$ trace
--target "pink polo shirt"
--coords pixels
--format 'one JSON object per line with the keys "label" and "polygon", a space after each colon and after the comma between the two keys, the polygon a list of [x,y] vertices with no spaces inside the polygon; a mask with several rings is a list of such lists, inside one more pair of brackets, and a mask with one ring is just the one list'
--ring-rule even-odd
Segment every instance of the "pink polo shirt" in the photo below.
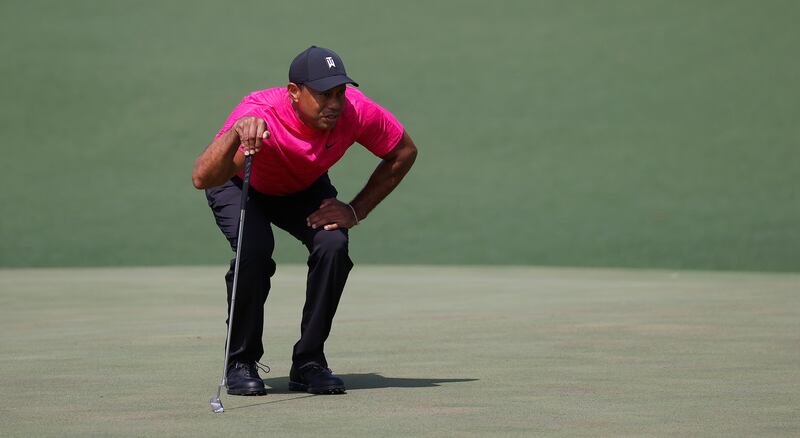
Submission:
{"label": "pink polo shirt", "polygon": [[392,114],[372,101],[356,88],[347,87],[345,96],[346,102],[334,129],[324,131],[312,129],[303,124],[293,109],[291,99],[286,88],[272,88],[254,92],[244,98],[233,111],[217,135],[219,137],[231,128],[240,117],[255,116],[265,120],[271,135],[253,158],[250,183],[253,188],[264,194],[280,196],[297,192],[307,188],[339,160],[353,143],[358,142],[378,157],[385,156],[398,144],[405,129]]}

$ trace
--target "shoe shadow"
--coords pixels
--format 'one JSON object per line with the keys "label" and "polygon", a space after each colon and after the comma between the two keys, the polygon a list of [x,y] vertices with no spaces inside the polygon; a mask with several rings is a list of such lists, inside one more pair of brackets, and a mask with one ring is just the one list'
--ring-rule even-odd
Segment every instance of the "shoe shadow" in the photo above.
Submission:
{"label": "shoe shadow", "polygon": [[[467,378],[397,378],[387,377],[374,373],[363,373],[359,374],[335,374],[343,380],[348,391],[357,390],[387,388],[416,388],[437,387],[444,383],[469,382],[476,381],[479,379]],[[288,389],[288,376],[274,378],[264,379],[264,383],[269,387],[268,393],[275,394],[298,394]]]}

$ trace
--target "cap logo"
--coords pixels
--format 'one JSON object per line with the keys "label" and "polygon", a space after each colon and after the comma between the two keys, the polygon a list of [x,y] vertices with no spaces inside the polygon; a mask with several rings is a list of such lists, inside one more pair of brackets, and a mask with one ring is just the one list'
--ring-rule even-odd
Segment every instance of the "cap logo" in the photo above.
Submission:
{"label": "cap logo", "polygon": [[333,68],[337,67],[336,66],[332,57],[326,57],[325,59],[327,63],[327,65],[329,69]]}

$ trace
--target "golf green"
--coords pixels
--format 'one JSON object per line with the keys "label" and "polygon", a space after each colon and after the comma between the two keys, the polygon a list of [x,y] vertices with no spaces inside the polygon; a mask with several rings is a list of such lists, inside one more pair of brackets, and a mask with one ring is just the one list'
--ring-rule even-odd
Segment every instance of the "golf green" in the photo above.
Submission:
{"label": "golf green", "polygon": [[326,347],[329,361],[350,387],[345,396],[314,396],[286,391],[290,351],[296,339],[303,296],[304,267],[280,265],[268,303],[264,360],[273,370],[263,377],[272,389],[267,397],[222,397],[227,412],[213,415],[208,402],[221,376],[225,310],[222,275],[226,267],[0,270],[0,384],[3,389],[0,424],[3,436],[320,436],[374,437],[379,436],[797,436],[800,431],[800,295],[800,275],[489,267],[355,267]]}

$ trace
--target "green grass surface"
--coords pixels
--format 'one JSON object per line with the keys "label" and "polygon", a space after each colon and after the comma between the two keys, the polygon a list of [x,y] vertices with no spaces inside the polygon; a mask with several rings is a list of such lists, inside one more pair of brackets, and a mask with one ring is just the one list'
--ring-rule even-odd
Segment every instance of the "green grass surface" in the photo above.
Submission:
{"label": "green grass surface", "polygon": [[800,349],[800,276],[792,274],[729,274],[695,272],[505,268],[357,267],[352,275],[327,346],[329,361],[351,388],[344,396],[310,396],[286,391],[291,346],[298,335],[304,268],[280,265],[269,300],[265,335],[266,359],[274,371],[265,377],[273,392],[261,398],[223,397],[227,413],[212,415],[208,403],[219,377],[224,336],[223,266],[213,268],[80,269],[0,270],[0,384],[3,389],[0,424],[3,436],[346,436],[797,436],[800,432]]}
{"label": "green grass surface", "polygon": [[[226,246],[215,227],[202,195],[191,188],[189,176],[193,162],[239,99],[251,90],[284,85],[291,57],[312,43],[337,49],[364,91],[399,116],[420,147],[420,157],[406,183],[360,227],[355,258],[379,263],[512,264],[800,271],[800,147],[800,114],[798,2],[625,0],[611,1],[469,1],[341,2],[187,1],[6,1],[0,2],[0,186],[0,266],[44,266],[217,264],[227,259]],[[363,184],[376,161],[357,146],[331,174],[347,201]],[[302,247],[291,244],[277,254],[281,261],[303,262]]]}

